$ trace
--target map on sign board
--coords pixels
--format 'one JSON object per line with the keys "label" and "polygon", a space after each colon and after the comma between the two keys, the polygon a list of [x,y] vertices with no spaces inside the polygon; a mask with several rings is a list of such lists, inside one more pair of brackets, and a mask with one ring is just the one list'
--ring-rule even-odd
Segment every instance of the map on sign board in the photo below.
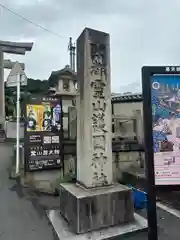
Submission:
{"label": "map on sign board", "polygon": [[26,86],[27,84],[27,77],[23,70],[22,70],[21,66],[17,61],[14,66],[11,70],[7,78],[6,85],[8,87],[13,87],[17,86],[17,79],[18,73],[21,77],[21,86]]}

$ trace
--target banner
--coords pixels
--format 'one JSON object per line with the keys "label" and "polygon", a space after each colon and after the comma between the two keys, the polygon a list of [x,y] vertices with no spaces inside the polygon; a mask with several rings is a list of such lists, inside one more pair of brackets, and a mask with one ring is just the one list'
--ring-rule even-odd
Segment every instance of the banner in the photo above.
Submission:
{"label": "banner", "polygon": [[25,126],[25,151],[26,169],[27,171],[44,170],[49,169],[60,168],[62,164],[63,159],[62,146],[62,140],[63,136],[62,131],[62,103],[61,99],[54,97],[32,97],[30,101],[26,103],[25,110],[26,125]]}
{"label": "banner", "polygon": [[156,185],[180,185],[180,75],[172,75],[155,75],[151,77],[151,94],[152,116],[154,152],[154,160],[155,182]]}

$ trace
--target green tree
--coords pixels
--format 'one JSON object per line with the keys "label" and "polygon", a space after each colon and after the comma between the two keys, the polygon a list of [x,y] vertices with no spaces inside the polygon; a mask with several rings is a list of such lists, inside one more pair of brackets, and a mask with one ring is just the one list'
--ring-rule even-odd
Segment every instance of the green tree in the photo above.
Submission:
{"label": "green tree", "polygon": [[6,116],[13,116],[14,111],[16,102],[14,96],[13,97],[13,93],[12,89],[8,88],[5,87],[5,112]]}
{"label": "green tree", "polygon": [[[31,79],[33,78],[28,78],[28,81],[27,86],[21,86],[21,97],[20,99],[21,109],[23,109],[23,105],[25,101],[26,101],[34,94],[38,95],[39,94],[45,94],[48,92],[49,86],[49,82],[46,80],[42,81],[38,79],[37,80]],[[6,87],[6,84],[5,86],[5,108],[6,116],[13,116],[16,111],[16,87]],[[23,116],[23,113],[22,114]]]}

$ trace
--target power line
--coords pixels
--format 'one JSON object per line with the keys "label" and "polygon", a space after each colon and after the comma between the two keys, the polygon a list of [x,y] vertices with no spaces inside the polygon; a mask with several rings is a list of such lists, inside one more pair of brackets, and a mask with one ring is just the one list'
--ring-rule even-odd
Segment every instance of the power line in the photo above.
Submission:
{"label": "power line", "polygon": [[57,36],[62,38],[66,38],[65,37],[61,35],[46,28],[40,25],[35,22],[30,20],[23,16],[19,14],[13,10],[0,3],[0,7],[1,7],[13,14],[25,21],[45,31],[49,33]]}

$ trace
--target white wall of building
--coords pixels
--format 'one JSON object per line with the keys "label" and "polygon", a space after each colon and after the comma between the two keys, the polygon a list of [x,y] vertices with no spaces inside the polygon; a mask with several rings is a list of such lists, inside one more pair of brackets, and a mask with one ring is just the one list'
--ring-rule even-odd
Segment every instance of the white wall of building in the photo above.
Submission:
{"label": "white wall of building", "polygon": [[[143,143],[144,141],[143,120],[143,107],[142,102],[116,102],[118,103],[113,103],[114,116],[127,116],[127,119],[133,117],[136,119],[136,135],[139,141],[139,143]],[[124,171],[131,171],[131,169],[139,169],[142,164],[142,162],[144,166],[145,159],[144,152],[137,152],[134,151],[130,152],[119,152],[116,156],[116,161],[115,158],[115,154],[113,153],[114,160],[113,162],[113,166],[114,180],[119,179],[121,178],[123,170]],[[126,129],[127,127],[127,132],[131,134],[131,128],[127,123]],[[115,134],[118,130],[120,129],[115,129]],[[133,123],[129,121],[129,125]]]}
{"label": "white wall of building", "polygon": [[[118,115],[123,116],[127,116],[127,118],[135,117],[137,119],[136,123],[137,131],[136,133],[138,138],[140,142],[143,142],[143,107],[142,102],[119,102],[117,103],[113,103],[114,116]],[[129,126],[127,121],[126,125],[127,125],[126,127],[129,132],[130,132],[132,127],[132,122],[129,121]],[[116,132],[116,129],[115,130]]]}
{"label": "white wall of building", "polygon": [[117,103],[113,103],[114,109],[114,115],[118,115],[120,114],[124,115],[131,116],[134,114],[134,111],[139,110],[141,111],[141,117],[143,114],[143,109],[142,102],[121,102]]}

